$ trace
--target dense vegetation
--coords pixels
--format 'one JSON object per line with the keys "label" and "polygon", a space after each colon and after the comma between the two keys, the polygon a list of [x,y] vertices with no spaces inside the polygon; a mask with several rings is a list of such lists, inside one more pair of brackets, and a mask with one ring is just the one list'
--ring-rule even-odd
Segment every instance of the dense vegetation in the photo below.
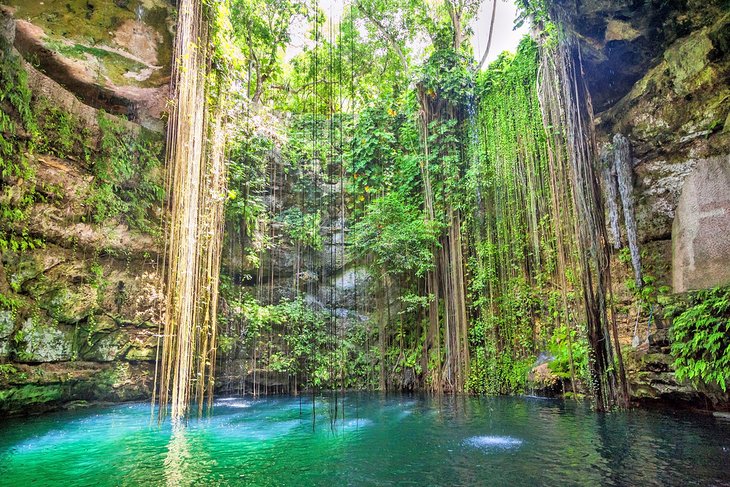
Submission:
{"label": "dense vegetation", "polygon": [[[249,61],[241,118],[230,167],[231,181],[227,214],[228,246],[244,256],[226,269],[231,281],[223,292],[232,309],[221,328],[230,356],[249,357],[248,375],[272,371],[285,374],[287,386],[409,388],[507,394],[524,391],[527,374],[541,350],[556,356],[550,367],[574,389],[601,383],[608,395],[599,400],[609,404],[617,386],[613,365],[591,361],[586,313],[595,313],[597,330],[592,339],[616,360],[609,334],[605,308],[588,311],[598,304],[587,299],[580,287],[595,285],[588,273],[605,271],[579,256],[596,254],[577,239],[575,186],[566,132],[544,119],[540,103],[563,103],[559,93],[546,101],[539,94],[541,57],[557,49],[557,32],[533,6],[529,12],[544,28],[545,35],[537,40],[524,39],[515,54],[503,54],[486,70],[480,72],[470,42],[470,24],[480,2],[448,1],[429,6],[424,3],[371,0],[344,9],[340,23],[329,22],[325,13],[304,2],[233,3],[237,23],[256,26],[255,30],[236,31],[236,43]],[[373,278],[368,290],[367,321],[344,325],[327,308],[291,314],[335,278],[318,257],[328,238],[325,230],[336,215],[347,219],[346,258],[351,268],[365,267]],[[302,51],[287,63],[281,58],[291,35],[290,24],[307,21],[311,38]],[[273,262],[284,244],[295,252],[290,289],[283,295]],[[315,343],[306,362],[290,335],[302,325]],[[322,182],[343,183],[344,193],[335,197],[322,189]],[[429,45],[419,60],[411,50],[417,38]],[[294,195],[282,194],[286,179],[295,178]],[[264,7],[274,11],[269,23],[260,15]],[[285,121],[274,115],[279,111],[292,114]]]}
{"label": "dense vegetation", "polygon": [[42,245],[42,241],[31,234],[27,224],[27,212],[34,202],[50,199],[63,199],[63,188],[38,187],[35,183],[35,172],[31,160],[45,155],[78,160],[94,178],[86,197],[86,221],[98,223],[118,219],[143,232],[155,234],[159,233],[159,222],[155,222],[154,213],[161,203],[163,193],[159,173],[161,162],[162,141],[158,135],[141,129],[141,133],[123,125],[123,121],[100,112],[94,131],[71,113],[43,98],[34,98],[27,84],[27,74],[21,66],[20,57],[13,54],[6,41],[0,40],[2,90],[0,97],[3,108],[0,118],[0,131],[3,135],[0,163],[6,190],[12,192],[9,183],[18,183],[13,195],[9,194],[1,200],[2,224],[0,228],[0,247],[4,250],[21,251]]}
{"label": "dense vegetation", "polygon": [[[627,405],[628,395],[610,264],[621,244],[617,202],[607,208],[616,249],[610,249],[599,178],[620,196],[630,249],[621,249],[617,258],[635,270],[629,288],[644,313],[661,313],[653,276],[642,272],[631,198],[628,143],[618,137],[600,168],[589,94],[581,78],[581,60],[573,41],[541,2],[519,2],[522,22],[530,18],[537,32],[486,67],[487,52],[473,52],[471,25],[481,2],[474,0],[359,0],[335,15],[304,0],[232,0],[228,2],[189,2],[200,9],[181,9],[180,31],[203,43],[177,41],[181,60],[173,71],[175,92],[169,120],[167,188],[162,189],[160,136],[101,112],[92,125],[29,91],[20,60],[3,44],[0,71],[0,167],[2,171],[0,251],[23,252],[45,245],[32,231],[32,210],[35,204],[63,199],[63,188],[36,184],[34,171],[41,156],[75,161],[90,177],[81,223],[92,225],[116,223],[157,238],[166,223],[167,312],[159,392],[162,403],[178,393],[181,417],[191,397],[211,399],[214,385],[257,394],[351,388],[504,394],[525,393],[530,370],[542,360],[571,393],[590,393],[598,409]],[[673,319],[672,348],[677,378],[726,390],[730,368],[727,289],[692,293],[664,314]],[[10,289],[0,300],[1,308],[30,314]],[[302,49],[291,48],[296,25],[307,30]],[[109,286],[96,262],[90,269],[94,286]],[[221,365],[224,384],[215,384],[216,365]],[[92,335],[95,324],[93,315],[83,323]],[[159,222],[162,204],[169,219]]]}
{"label": "dense vegetation", "polygon": [[730,377],[730,288],[725,287],[690,293],[685,302],[681,302],[667,309],[669,317],[674,315],[672,330],[672,354],[676,359],[673,365],[680,380],[686,378],[696,384],[718,385],[723,391],[727,391],[728,381]]}

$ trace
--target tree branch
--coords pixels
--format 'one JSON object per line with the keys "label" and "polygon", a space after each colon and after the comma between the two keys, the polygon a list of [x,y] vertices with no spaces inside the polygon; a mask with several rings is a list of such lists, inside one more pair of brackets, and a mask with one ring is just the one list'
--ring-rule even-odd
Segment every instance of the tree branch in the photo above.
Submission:
{"label": "tree branch", "polygon": [[492,0],[493,4],[492,12],[491,17],[487,43],[485,51],[477,68],[477,71],[480,71],[484,65],[487,59],[490,50],[492,39],[495,20],[496,14],[496,10],[497,0]]}
{"label": "tree branch", "polygon": [[390,32],[388,30],[383,23],[378,20],[374,13],[369,11],[359,2],[356,3],[359,9],[369,21],[373,23],[376,27],[391,45],[394,51],[399,58],[403,66],[404,73],[408,73],[409,69],[408,61],[404,53],[395,36]]}

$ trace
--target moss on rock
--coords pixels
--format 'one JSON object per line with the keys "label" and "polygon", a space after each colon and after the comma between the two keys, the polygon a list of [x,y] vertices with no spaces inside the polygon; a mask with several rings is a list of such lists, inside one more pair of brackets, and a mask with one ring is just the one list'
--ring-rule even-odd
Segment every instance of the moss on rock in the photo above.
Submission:
{"label": "moss on rock", "polygon": [[21,362],[51,362],[71,360],[74,356],[74,330],[52,322],[44,321],[37,317],[30,317],[23,322],[19,331],[15,334],[14,339],[16,343],[15,358]]}

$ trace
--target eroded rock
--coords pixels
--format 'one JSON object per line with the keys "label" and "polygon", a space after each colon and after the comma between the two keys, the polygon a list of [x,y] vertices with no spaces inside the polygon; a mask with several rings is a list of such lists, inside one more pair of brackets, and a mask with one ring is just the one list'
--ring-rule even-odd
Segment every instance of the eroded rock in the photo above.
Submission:
{"label": "eroded rock", "polygon": [[19,344],[15,351],[16,360],[20,362],[55,362],[72,360],[74,350],[74,329],[49,322],[29,318],[23,322],[19,333],[14,338]]}
{"label": "eroded rock", "polygon": [[678,204],[672,230],[673,254],[673,288],[676,293],[730,284],[730,211],[730,156],[703,160],[696,166],[684,183]]}
{"label": "eroded rock", "polygon": [[89,2],[74,0],[67,1],[25,2],[10,0],[15,9],[14,14],[18,20],[15,26],[14,45],[26,59],[32,59],[40,69],[88,105],[111,113],[123,115],[149,128],[160,130],[164,127],[160,121],[167,98],[171,61],[172,35],[169,28],[171,12],[165,2],[132,0],[127,6],[119,6],[112,2],[104,2],[89,9]]}

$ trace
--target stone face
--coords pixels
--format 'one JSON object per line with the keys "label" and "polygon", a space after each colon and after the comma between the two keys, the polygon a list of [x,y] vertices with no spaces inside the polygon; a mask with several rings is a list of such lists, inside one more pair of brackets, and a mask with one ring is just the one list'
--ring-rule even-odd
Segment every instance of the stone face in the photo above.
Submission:
{"label": "stone face", "polygon": [[636,193],[638,197],[636,203],[636,217],[640,241],[646,242],[661,239],[667,239],[671,237],[671,228],[676,208],[685,178],[699,161],[691,159],[673,163],[665,159],[661,159],[641,164],[637,169]]}
{"label": "stone face", "polygon": [[123,115],[150,128],[162,130],[164,126],[160,120],[166,102],[171,62],[172,34],[169,27],[173,11],[167,2],[156,0],[132,0],[123,5],[111,1],[90,3],[85,0],[47,0],[43,2],[30,2],[19,0],[7,0],[15,9],[14,14],[18,20],[15,26],[14,45],[26,58],[33,58],[39,69],[53,78],[85,103],[95,108],[102,108],[110,113]]}
{"label": "stone face", "polygon": [[648,349],[628,349],[624,355],[631,396],[632,400],[642,403],[659,402],[677,405],[694,406],[705,408],[709,406],[720,407],[728,402],[728,394],[724,393],[718,388],[703,386],[696,387],[687,381],[682,382],[677,380],[672,366],[674,359],[668,352],[669,339],[666,330],[660,329],[649,335],[649,344]]}
{"label": "stone face", "polygon": [[17,364],[13,372],[4,376],[0,375],[0,415],[27,414],[37,413],[53,409],[70,401],[88,401],[92,400],[119,401],[140,400],[150,396],[154,365],[149,363],[128,364],[122,363],[102,363],[75,361],[77,362],[45,363],[35,365]]}
{"label": "stone face", "polygon": [[679,95],[685,95],[700,87],[704,83],[710,81],[715,73],[713,69],[708,69],[708,57],[713,48],[713,43],[705,31],[677,42],[677,46],[673,49],[667,50],[664,56],[667,63],[667,67],[674,75],[674,86]]}
{"label": "stone face", "polygon": [[609,140],[616,132],[626,134],[631,143],[637,177],[635,191],[637,196],[636,209],[640,240],[644,242],[670,238],[674,212],[685,179],[699,161],[711,157],[730,154],[730,132],[724,130],[725,122],[730,114],[730,86],[726,81],[730,73],[730,51],[723,33],[730,31],[730,16],[724,15],[706,27],[694,31],[672,43],[657,57],[656,62],[632,88],[625,97],[599,115],[599,134]]}
{"label": "stone face", "polygon": [[626,41],[630,42],[633,41],[642,35],[640,31],[633,27],[629,22],[613,18],[608,21],[606,25],[606,30],[604,38],[605,42],[618,41]]}
{"label": "stone face", "polygon": [[129,340],[126,334],[120,330],[109,333],[99,333],[94,335],[90,332],[85,344],[87,349],[82,355],[83,360],[101,362],[111,362],[121,357],[126,349],[129,347]]}
{"label": "stone face", "polygon": [[11,19],[12,11],[8,8],[0,5],[0,9],[3,11],[0,14],[0,37],[7,39],[10,44],[14,43],[15,35],[15,22]]}
{"label": "stone face", "polygon": [[0,313],[0,359],[5,359],[8,357],[11,347],[11,342],[15,324],[14,323],[14,316],[12,311],[8,310],[2,310]]}
{"label": "stone face", "polygon": [[38,300],[40,308],[46,310],[49,316],[58,322],[70,324],[75,324],[88,317],[92,314],[96,304],[96,290],[88,285],[82,285],[73,289],[62,286],[52,288],[47,292],[33,295]]}
{"label": "stone face", "polygon": [[128,53],[132,54],[152,67],[159,67],[158,52],[158,47],[163,44],[163,38],[162,34],[149,25],[139,20],[127,20],[118,28],[113,37],[114,42],[122,48]]}
{"label": "stone face", "polygon": [[17,360],[24,362],[52,362],[67,361],[73,359],[74,345],[74,330],[57,325],[38,321],[29,318],[23,322],[20,332],[20,340],[23,344],[16,351]]}
{"label": "stone face", "polygon": [[150,335],[145,337],[141,337],[133,342],[131,348],[126,352],[125,359],[129,361],[154,361],[156,357],[158,341],[156,337]]}
{"label": "stone face", "polygon": [[[593,97],[594,107],[601,112],[615,103],[629,91],[634,83],[642,77],[669,43],[677,37],[678,33],[703,24],[706,20],[704,15],[687,16],[688,4],[680,2],[641,2],[598,0],[589,0],[581,2],[567,2],[563,0],[553,0],[548,3],[556,6],[555,10],[561,12],[567,26],[579,38],[584,63],[586,80]],[[698,10],[711,9],[703,4]]]}
{"label": "stone face", "polygon": [[[89,217],[89,199],[94,193],[94,177],[90,169],[103,133],[100,112],[88,103],[87,92],[69,91],[75,84],[71,82],[60,84],[62,72],[40,63],[45,73],[26,62],[22,63],[33,98],[31,109],[39,113],[53,106],[73,119],[74,130],[82,130],[84,143],[93,149],[91,159],[77,148],[55,152],[54,141],[23,155],[34,177],[18,180],[2,176],[2,196],[38,192],[43,196],[32,201],[16,231],[29,232],[44,244],[19,252],[6,249],[0,252],[0,291],[5,299],[0,302],[0,361],[5,366],[0,374],[0,418],[8,414],[28,414],[60,407],[71,401],[115,401],[147,398],[150,394],[156,341],[153,337],[159,324],[162,299],[158,260],[158,241],[154,236],[128,227],[122,218],[109,218],[97,223]],[[57,19],[68,11],[93,5],[85,1],[46,0],[42,2],[16,2],[25,11],[24,18],[34,17],[34,21],[23,25],[21,36],[32,34],[40,47],[51,41],[48,32],[63,35],[53,29],[66,27]],[[117,36],[117,44],[105,43],[105,49],[137,49],[140,37],[157,36],[132,20]],[[130,137],[151,140],[157,136],[146,131],[138,124],[105,113],[106,122]],[[11,41],[16,23],[8,9],[0,6],[0,35]],[[146,103],[156,103],[137,79],[124,83],[125,89],[136,90],[141,108]],[[157,0],[143,0],[143,8],[166,13],[165,4]],[[142,61],[152,61],[153,50],[160,45],[136,53]],[[169,64],[169,52],[156,51],[156,63]],[[115,2],[95,3],[102,10],[116,9]],[[69,46],[53,44],[54,57]],[[165,87],[166,80],[159,77],[147,80]],[[93,56],[83,55],[87,66],[94,63]],[[63,62],[80,61],[72,56]],[[114,36],[114,27],[104,37]],[[105,90],[112,85],[101,82]],[[121,18],[117,26],[126,25]]]}
{"label": "stone face", "polygon": [[[693,203],[697,211],[687,210],[686,193],[701,198],[730,193],[730,188],[716,175],[713,182],[699,187],[693,180],[710,163],[727,168],[730,148],[730,14],[723,0],[651,2],[592,0],[573,2],[550,0],[548,6],[562,15],[567,30],[575,34],[580,47],[585,78],[596,114],[597,139],[608,144],[616,133],[625,134],[631,143],[635,176],[636,218],[644,268],[655,289],[673,285],[675,291],[726,283],[730,265],[727,211],[711,205],[700,211],[698,202]],[[620,340],[627,346],[628,375],[634,399],[685,402],[704,407],[708,404],[727,404],[727,395],[718,395],[716,391],[702,391],[690,384],[676,382],[671,366],[670,345],[668,331],[654,328],[667,325],[660,305],[652,309],[652,333],[648,339],[649,352],[630,351],[636,316],[637,297],[628,292],[621,277],[626,267],[615,258],[612,270],[614,296],[621,305],[618,312]],[[649,317],[646,312],[640,314],[639,329],[646,328]],[[679,232],[676,222],[688,219],[690,227]],[[702,230],[695,228],[701,222]]]}
{"label": "stone face", "polygon": [[318,298],[327,308],[340,308],[352,310],[363,309],[369,309],[373,304],[373,297],[370,288],[372,281],[370,274],[365,268],[359,267],[345,270],[331,277],[334,285],[321,285],[319,288]]}
{"label": "stone face", "polygon": [[675,292],[702,289],[730,283],[730,157],[718,157],[705,160],[698,164],[685,181],[677,208],[672,230],[673,252],[673,287]]}

